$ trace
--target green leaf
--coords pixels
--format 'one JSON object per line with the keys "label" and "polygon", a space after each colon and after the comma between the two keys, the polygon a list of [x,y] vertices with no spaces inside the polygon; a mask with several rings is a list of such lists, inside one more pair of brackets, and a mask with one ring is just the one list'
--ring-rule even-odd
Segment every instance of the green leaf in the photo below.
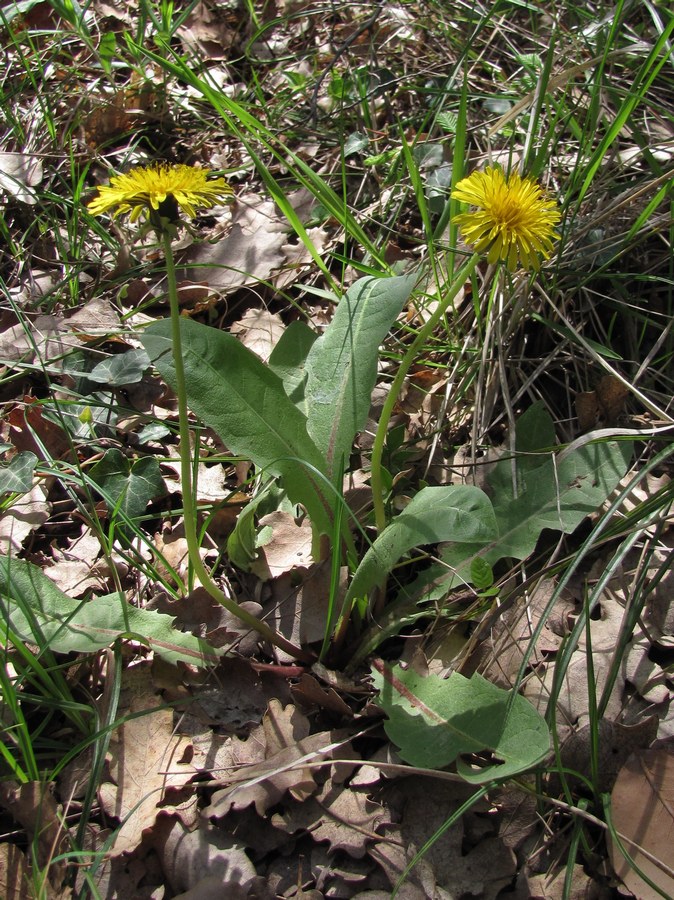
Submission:
{"label": "green leaf", "polygon": [[423,677],[410,669],[406,670],[397,665],[392,668],[377,660],[372,671],[374,683],[380,694],[378,702],[390,719],[384,724],[387,735],[398,746],[401,757],[413,766],[436,769],[443,768],[456,760],[462,754],[491,753],[495,758],[494,763],[477,769],[459,758],[456,768],[465,780],[477,784],[495,779],[507,778],[531,768],[543,760],[549,751],[550,735],[544,719],[525,698],[495,686],[476,673],[469,680],[455,671],[447,680],[434,675]]}
{"label": "green leaf", "polygon": [[38,459],[36,455],[30,451],[21,451],[13,458],[8,466],[0,467],[0,493],[19,493],[31,491],[33,483],[33,475]]}
{"label": "green leaf", "polygon": [[[597,510],[616,487],[627,470],[631,444],[623,442],[607,442],[588,444],[569,453],[536,452],[537,445],[549,449],[551,433],[544,425],[543,417],[549,418],[539,407],[534,407],[517,422],[517,451],[526,450],[527,455],[504,459],[498,462],[488,479],[499,535],[489,543],[470,545],[452,543],[442,550],[442,561],[459,573],[451,578],[450,585],[471,580],[470,571],[472,561],[478,554],[485,564],[493,565],[502,558],[525,559],[532,554],[542,530],[547,528],[565,533],[572,533],[583,519]],[[448,582],[444,580],[444,589],[448,590]]]}
{"label": "green leaf", "polygon": [[412,291],[417,276],[407,275],[388,278],[366,277],[358,280],[339,301],[334,317],[324,333],[313,345],[307,359],[308,376],[306,389],[308,429],[319,450],[325,455],[330,473],[338,466],[341,459],[348,459],[356,433],[362,428],[367,418],[377,374],[379,348]]}
{"label": "green leaf", "polygon": [[343,147],[343,154],[345,158],[365,150],[369,147],[370,140],[367,134],[360,132],[352,132],[344,142]]}
{"label": "green leaf", "polygon": [[494,512],[490,501],[486,494],[477,487],[465,485],[450,486],[424,487],[381,534],[366,553],[357,569],[345,598],[345,609],[349,609],[354,601],[368,595],[373,588],[384,580],[401,557],[412,548],[426,544],[432,544],[448,540],[471,542],[486,542],[497,534]]}
{"label": "green leaf", "polygon": [[271,370],[282,380],[285,391],[288,396],[297,407],[306,413],[303,407],[306,381],[306,359],[311,348],[318,337],[317,333],[302,321],[297,320],[289,325],[284,331],[271,354],[268,363]]}
{"label": "green leaf", "polygon": [[144,350],[136,349],[107,358],[98,364],[87,374],[88,378],[96,382],[116,386],[137,383],[141,381],[144,374],[150,365],[149,357]]}
{"label": "green leaf", "polygon": [[111,510],[120,510],[126,518],[132,521],[142,515],[151,501],[165,494],[165,487],[158,461],[153,457],[144,457],[131,463],[119,450],[112,448],[107,451],[102,459],[92,467],[89,473],[91,480],[100,488],[106,502]]}
{"label": "green leaf", "polygon": [[[180,323],[188,403],[194,413],[215,430],[232,452],[250,459],[268,474],[282,477],[291,502],[304,504],[314,527],[320,533],[331,533],[329,508],[323,497],[321,473],[325,473],[325,461],[309,436],[305,418],[287,396],[280,378],[256,356],[231,335],[183,318]],[[154,365],[172,388],[177,387],[172,353],[171,324],[168,319],[151,324],[144,332],[142,341]]]}
{"label": "green leaf", "polygon": [[[518,454],[523,454],[518,459],[518,465],[528,468],[535,468],[545,462],[549,457],[549,452],[555,447],[556,439],[554,422],[542,403],[535,403],[521,415],[516,424],[516,447]],[[525,454],[530,454],[529,458]]]}
{"label": "green leaf", "polygon": [[257,557],[257,548],[256,544],[257,532],[255,524],[256,505],[249,503],[239,514],[234,528],[226,540],[227,556],[231,564],[244,571],[250,571],[251,565]]}
{"label": "green leaf", "polygon": [[202,639],[174,629],[171,616],[130,606],[121,594],[106,595],[87,601],[74,600],[61,591],[39,568],[23,560],[0,556],[0,639],[6,642],[9,630],[22,640],[63,653],[75,652],[90,653],[110,645],[120,638],[129,638],[143,643],[168,662],[182,661],[201,666],[217,662],[220,654]]}
{"label": "green leaf", "polygon": [[107,31],[102,34],[98,42],[98,52],[101,63],[107,74],[111,76],[112,70],[112,62],[118,58],[119,52],[116,43],[116,37],[114,31]]}
{"label": "green leaf", "polygon": [[493,569],[482,557],[476,557],[472,560],[471,567],[471,580],[476,589],[480,591],[486,590],[492,586],[494,582]]}

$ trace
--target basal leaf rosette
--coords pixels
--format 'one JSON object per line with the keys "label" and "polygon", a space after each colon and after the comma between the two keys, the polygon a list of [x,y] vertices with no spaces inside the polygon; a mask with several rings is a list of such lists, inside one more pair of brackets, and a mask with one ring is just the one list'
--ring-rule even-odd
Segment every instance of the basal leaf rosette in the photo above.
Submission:
{"label": "basal leaf rosette", "polygon": [[464,240],[479,253],[486,252],[490,265],[502,260],[511,271],[520,265],[528,269],[538,270],[541,259],[548,259],[553,249],[553,241],[560,236],[554,230],[561,217],[556,201],[546,198],[537,182],[513,172],[506,176],[499,167],[488,167],[483,171],[476,171],[457,183],[451,197],[476,208],[456,216],[454,221],[459,227]]}

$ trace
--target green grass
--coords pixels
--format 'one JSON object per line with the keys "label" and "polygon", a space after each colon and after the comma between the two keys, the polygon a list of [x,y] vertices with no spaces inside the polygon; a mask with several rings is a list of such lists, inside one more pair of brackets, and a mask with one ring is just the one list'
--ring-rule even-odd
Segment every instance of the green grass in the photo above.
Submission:
{"label": "green grass", "polygon": [[[527,1],[451,5],[433,0],[399,7],[411,19],[390,21],[387,10],[351,45],[346,20],[364,21],[374,11],[368,5],[327,22],[322,6],[277,19],[253,1],[227,25],[232,42],[224,64],[180,43],[181,31],[196,3],[140,3],[131,23],[107,29],[92,8],[53,1],[20,11],[2,7],[0,41],[7,63],[0,80],[1,150],[41,163],[42,177],[18,190],[5,185],[0,217],[0,311],[5,327],[23,326],[27,346],[25,358],[0,360],[4,443],[39,456],[34,478],[49,490],[49,525],[26,539],[18,556],[49,566],[53,547],[86,529],[96,536],[110,572],[106,587],[142,605],[160,591],[177,600],[192,578],[156,546],[154,535],[179,522],[183,509],[173,493],[153,501],[144,515],[129,518],[91,477],[90,469],[112,447],[131,459],[166,459],[166,448],[177,441],[170,399],[151,392],[148,381],[117,385],[87,380],[94,364],[136,344],[145,316],[161,318],[162,264],[148,237],[140,242],[127,223],[93,219],[84,206],[109,173],[162,158],[217,168],[229,176],[241,204],[252,191],[272,198],[293,242],[306,249],[306,263],[279,289],[272,274],[211,308],[203,320],[228,328],[246,305],[269,306],[286,318],[313,321],[326,296],[340,296],[359,273],[423,272],[422,287],[381,349],[381,384],[390,385],[408,348],[465,260],[448,192],[464,175],[492,160],[533,175],[559,200],[563,214],[556,254],[535,278],[480,267],[421,350],[414,369],[446,376],[435,411],[417,430],[392,433],[385,458],[388,510],[398,510],[425,484],[453,477],[481,478],[482,459],[508,446],[514,421],[534,402],[541,400],[556,423],[556,439],[564,446],[579,438],[576,396],[595,390],[603,376],[611,375],[626,389],[622,406],[587,429],[599,438],[636,437],[630,485],[582,531],[497,574],[500,604],[526,618],[529,598],[543,579],[555,578],[553,596],[533,633],[515,683],[529,682],[536,639],[568,584],[585,583],[585,604],[559,653],[546,717],[554,733],[560,726],[557,700],[569,662],[612,579],[629,563],[631,595],[604,689],[589,698],[593,753],[585,797],[568,784],[554,796],[547,776],[562,768],[559,752],[533,788],[554,830],[564,815],[574,824],[567,865],[586,859],[592,817],[605,824],[597,760],[598,728],[630,640],[671,557],[651,568],[671,519],[672,489],[668,483],[623,502],[634,488],[671,471],[674,288],[672,160],[674,17],[665,2],[562,4],[549,15]],[[53,653],[37,622],[29,645],[5,635],[0,681],[3,714],[0,773],[18,784],[57,781],[65,763],[90,747],[94,774],[66,851],[82,858],[87,821],[97,821],[96,789],[117,707],[127,645],[86,658]],[[121,322],[116,335],[73,336],[57,351],[41,339],[50,315],[62,321],[91,302],[108,303]],[[235,458],[197,428],[203,458],[223,466],[224,494],[256,496],[258,480],[237,484]],[[498,606],[477,617],[470,603],[453,618],[455,627],[498,621]],[[136,97],[114,125],[102,110],[125,90]],[[218,548],[218,577],[235,584],[245,578]],[[148,110],[132,105],[144,88],[157,100]],[[335,607],[340,558],[332,564],[331,608]],[[451,473],[458,450],[466,451],[468,471]],[[389,581],[390,597],[407,577],[403,567]],[[290,197],[300,189],[311,199],[299,212]],[[365,516],[360,543],[373,538],[372,521]],[[47,887],[34,872],[35,896],[46,896]],[[2,497],[5,511],[22,498],[15,492]],[[605,561],[601,577],[589,577],[596,558]],[[205,520],[219,512],[214,502],[201,510]],[[142,296],[137,309],[128,301],[129,289]],[[91,879],[78,896],[96,896]],[[68,864],[66,879],[73,884],[77,866]],[[206,215],[195,228],[214,226]],[[366,448],[357,467],[370,464]]]}

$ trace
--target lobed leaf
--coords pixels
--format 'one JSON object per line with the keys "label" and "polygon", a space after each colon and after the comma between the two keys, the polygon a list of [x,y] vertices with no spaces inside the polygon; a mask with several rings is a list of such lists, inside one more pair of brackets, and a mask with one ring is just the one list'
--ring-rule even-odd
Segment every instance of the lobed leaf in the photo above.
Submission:
{"label": "lobed leaf", "polygon": [[111,594],[84,601],[72,599],[63,592],[37,567],[23,560],[0,556],[0,640],[6,643],[10,632],[20,639],[60,653],[78,652],[91,653],[110,645],[120,638],[130,638],[144,644],[170,663],[182,661],[201,666],[217,662],[220,654],[204,640],[175,629],[171,616],[130,606],[121,594]]}
{"label": "lobed leaf", "polygon": [[496,521],[491,503],[486,494],[477,487],[465,485],[451,486],[424,487],[381,534],[366,553],[357,569],[345,599],[345,609],[349,609],[354,601],[367,595],[373,588],[384,580],[401,557],[414,547],[450,540],[461,542],[478,542],[485,543],[497,534]]}
{"label": "lobed leaf", "polygon": [[[476,673],[469,680],[456,671],[446,680],[434,675],[423,677],[411,669],[406,670],[397,665],[391,668],[381,661],[375,661],[371,675],[379,692],[378,703],[389,717],[385,724],[386,733],[399,748],[400,756],[411,765],[424,768],[444,768],[458,759],[457,769],[465,780],[477,784],[496,779],[507,778],[531,768],[541,762],[549,752],[549,732],[544,719],[525,698],[495,686]],[[486,752],[495,757],[494,762],[478,769],[458,757],[463,754],[482,754]]]}

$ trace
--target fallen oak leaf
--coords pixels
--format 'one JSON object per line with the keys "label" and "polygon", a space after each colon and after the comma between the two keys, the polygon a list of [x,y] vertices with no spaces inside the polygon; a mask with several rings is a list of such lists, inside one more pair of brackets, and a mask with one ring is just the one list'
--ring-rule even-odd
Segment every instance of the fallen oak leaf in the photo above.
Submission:
{"label": "fallen oak leaf", "polygon": [[293,804],[283,815],[277,814],[272,817],[272,825],[293,834],[300,830],[308,832],[316,842],[328,841],[332,850],[342,850],[357,858],[363,857],[366,853],[366,841],[379,841],[382,837],[375,831],[382,826],[391,824],[390,812],[360,791],[345,788],[342,784],[335,785],[330,778],[317,795],[300,804]]}
{"label": "fallen oak leaf", "polygon": [[14,844],[4,843],[0,848],[0,895],[6,900],[31,900],[32,894],[30,890],[30,869],[28,861],[22,850]]}
{"label": "fallen oak leaf", "polygon": [[256,875],[256,870],[240,842],[221,830],[202,820],[195,830],[186,830],[179,820],[166,820],[158,827],[153,843],[162,861],[162,869],[172,890],[176,893],[186,891],[195,891],[194,897],[205,896],[198,892],[206,888],[211,879],[217,878],[218,891],[216,897],[229,896],[237,886],[248,887]]}
{"label": "fallen oak leaf", "polygon": [[194,767],[183,759],[191,749],[191,739],[174,733],[173,710],[162,705],[152,688],[144,670],[134,670],[134,674],[129,678],[132,695],[125,720],[111,737],[109,770],[113,782],[104,782],[99,789],[100,804],[107,814],[120,820],[122,824],[116,836],[110,855],[115,856],[134,850],[140,842],[145,831],[153,826],[168,788],[179,788],[189,783],[194,776]]}
{"label": "fallen oak leaf", "polygon": [[262,763],[252,766],[227,778],[229,786],[213,795],[211,802],[204,812],[208,818],[222,818],[232,809],[242,809],[254,802],[259,815],[263,815],[267,808],[280,800],[286,791],[291,789],[297,794],[316,787],[314,780],[298,781],[296,769],[305,769],[304,764],[313,763],[328,758],[334,751],[347,745],[355,735],[346,728],[312,735],[299,741],[293,746],[287,747]]}

